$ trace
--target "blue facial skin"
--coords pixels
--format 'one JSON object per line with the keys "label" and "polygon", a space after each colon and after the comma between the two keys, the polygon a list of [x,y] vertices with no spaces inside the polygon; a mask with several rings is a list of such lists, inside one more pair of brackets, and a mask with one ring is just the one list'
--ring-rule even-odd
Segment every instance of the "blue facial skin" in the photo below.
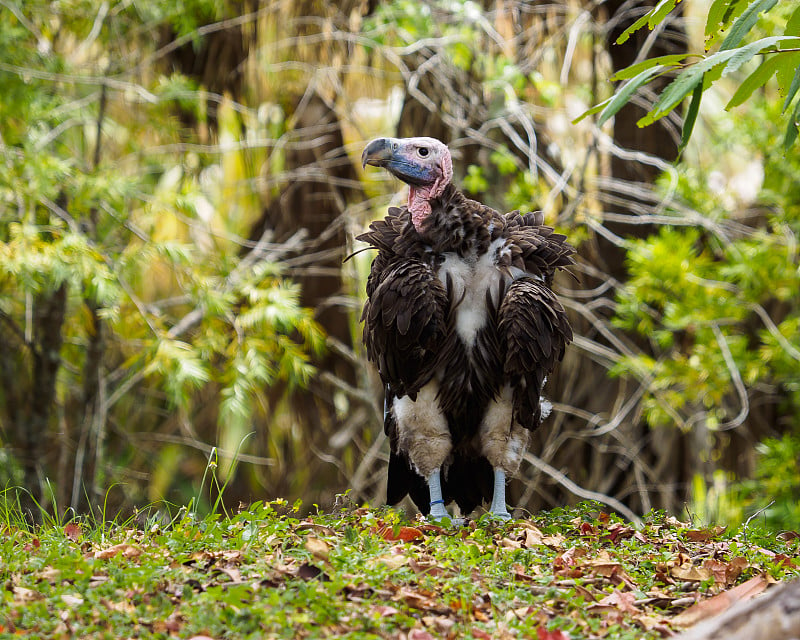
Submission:
{"label": "blue facial skin", "polygon": [[408,185],[421,186],[431,184],[437,179],[434,167],[413,162],[406,157],[414,151],[405,148],[395,140],[383,138],[373,141],[366,147],[362,155],[362,166],[370,165],[384,168]]}

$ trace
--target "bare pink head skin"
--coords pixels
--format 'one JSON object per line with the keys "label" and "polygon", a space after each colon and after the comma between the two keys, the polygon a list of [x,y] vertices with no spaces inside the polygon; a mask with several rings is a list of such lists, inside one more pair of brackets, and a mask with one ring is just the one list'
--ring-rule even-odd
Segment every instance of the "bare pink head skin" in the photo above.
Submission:
{"label": "bare pink head skin", "polygon": [[421,233],[424,221],[431,213],[431,200],[441,196],[453,175],[451,155],[446,145],[437,139],[426,137],[415,137],[411,138],[379,138],[369,143],[362,154],[362,166],[369,164],[384,168],[409,186],[408,207],[414,227]]}

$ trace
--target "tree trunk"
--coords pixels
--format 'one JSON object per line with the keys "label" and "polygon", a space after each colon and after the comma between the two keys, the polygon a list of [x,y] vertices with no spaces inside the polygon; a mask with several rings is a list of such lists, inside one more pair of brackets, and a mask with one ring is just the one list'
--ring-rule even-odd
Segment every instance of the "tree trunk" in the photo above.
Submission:
{"label": "tree trunk", "polygon": [[62,330],[65,317],[68,287],[64,282],[55,291],[41,294],[35,298],[33,313],[33,375],[28,397],[29,419],[20,423],[18,437],[22,450],[19,457],[22,462],[24,474],[24,486],[31,493],[30,497],[23,498],[23,508],[37,521],[39,513],[34,500],[44,508],[49,500],[45,490],[44,458],[50,451],[48,447],[49,438],[48,429],[56,399],[56,382],[61,363],[60,352],[63,340]]}
{"label": "tree trunk", "polygon": [[677,640],[800,640],[800,579],[772,587],[762,595],[746,601],[735,604],[724,613],[699,623],[674,639]]}

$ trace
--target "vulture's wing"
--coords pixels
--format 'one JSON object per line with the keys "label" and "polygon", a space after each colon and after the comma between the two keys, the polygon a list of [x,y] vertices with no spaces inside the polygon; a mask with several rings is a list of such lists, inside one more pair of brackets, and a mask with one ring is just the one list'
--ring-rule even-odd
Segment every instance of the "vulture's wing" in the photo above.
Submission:
{"label": "vulture's wing", "polygon": [[540,396],[544,379],[563,357],[566,345],[572,341],[573,335],[565,311],[552,290],[538,279],[526,277],[517,280],[511,284],[500,307],[498,328],[501,340],[505,343],[506,358],[503,370],[514,390],[513,401],[515,418],[523,426],[529,429],[537,428],[541,419],[540,410]]}
{"label": "vulture's wing", "polygon": [[436,358],[446,335],[448,298],[444,287],[428,264],[418,259],[387,255],[381,251],[373,263],[370,281],[373,286],[363,311],[364,341],[368,358],[375,363],[382,378],[394,396],[410,395],[415,400],[417,392],[433,377]]}
{"label": "vulture's wing", "polygon": [[500,337],[504,342],[506,358],[503,369],[514,389],[514,411],[517,422],[529,429],[537,428],[541,420],[540,397],[542,386],[546,377],[563,357],[566,345],[572,341],[573,335],[565,311],[550,287],[555,271],[559,268],[567,268],[575,262],[571,257],[575,249],[566,241],[566,237],[543,224],[543,213],[537,212],[521,215],[517,212],[506,214],[506,232],[512,243],[511,263],[529,275],[515,281],[510,285],[499,310],[498,326]]}

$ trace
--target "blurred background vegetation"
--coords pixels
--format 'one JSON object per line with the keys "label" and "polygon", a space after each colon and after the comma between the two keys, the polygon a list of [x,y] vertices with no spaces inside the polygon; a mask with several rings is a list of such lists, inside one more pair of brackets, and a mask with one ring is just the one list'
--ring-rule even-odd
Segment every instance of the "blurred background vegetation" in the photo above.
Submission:
{"label": "blurred background vegetation", "polygon": [[[160,501],[186,505],[196,495],[211,459],[228,503],[279,497],[327,507],[345,490],[354,500],[381,504],[386,460],[380,387],[361,350],[358,320],[370,253],[342,262],[358,248],[351,239],[392,202],[402,202],[401,185],[357,165],[364,141],[378,135],[429,135],[448,142],[465,192],[499,209],[539,209],[580,248],[576,282],[566,277],[556,282],[577,338],[547,390],[557,410],[537,435],[511,493],[511,503],[533,511],[591,496],[641,513],[657,507],[735,525],[759,510],[770,526],[797,528],[800,500],[800,154],[784,145],[789,129],[779,77],[757,88],[739,107],[724,109],[739,86],[772,53],[756,56],[706,90],[691,140],[677,162],[683,116],[681,107],[644,129],[636,125],[670,80],[663,76],[640,88],[613,118],[577,117],[614,93],[612,74],[650,57],[703,51],[708,2],[687,0],[655,25],[615,45],[621,33],[654,6],[646,1],[401,0],[383,3],[364,0],[1,0],[0,5],[0,432],[0,486],[27,488],[21,500],[60,510],[129,509]],[[745,42],[798,29],[793,3],[763,2]],[[749,3],[728,1],[739,16]]]}

